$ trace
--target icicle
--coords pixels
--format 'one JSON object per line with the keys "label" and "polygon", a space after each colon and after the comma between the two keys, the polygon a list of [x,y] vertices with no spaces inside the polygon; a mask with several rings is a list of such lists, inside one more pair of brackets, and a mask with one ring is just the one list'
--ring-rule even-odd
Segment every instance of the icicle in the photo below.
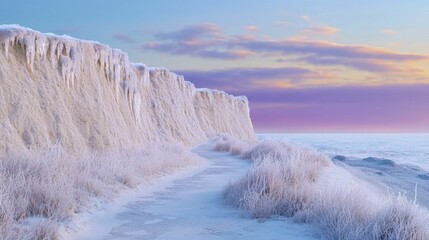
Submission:
{"label": "icicle", "polygon": [[147,67],[146,66],[142,75],[142,80],[144,85],[147,86],[148,86],[148,85],[150,82],[150,76],[149,71]]}
{"label": "icicle", "polygon": [[31,71],[33,71],[34,60],[35,56],[35,50],[36,52],[35,45],[35,37],[31,35],[25,35],[27,36],[23,37],[23,43],[26,54],[27,63],[30,67]]}
{"label": "icicle", "polygon": [[57,48],[58,41],[54,38],[51,38],[49,41],[50,57],[50,59],[52,67],[54,67],[56,62],[56,57],[55,52]]}
{"label": "icicle", "polygon": [[107,79],[112,79],[110,76],[110,72],[108,72],[108,50],[104,45],[98,44],[94,46],[94,49],[96,54],[95,58],[98,63],[101,70],[102,71],[103,71]]}
{"label": "icicle", "polygon": [[8,58],[9,41],[9,39],[5,39],[4,44],[6,59]]}
{"label": "icicle", "polygon": [[104,71],[105,71],[105,65],[107,64],[106,61],[106,53],[103,48],[102,50],[101,47],[97,46],[96,51],[95,51],[97,54],[98,59],[97,59],[99,63],[99,67]]}
{"label": "icicle", "polygon": [[25,36],[19,35],[21,36],[17,36],[17,40],[23,50],[25,50],[24,37]]}
{"label": "icicle", "polygon": [[5,51],[6,58],[8,58],[9,48],[11,44],[13,45],[16,37],[14,33],[9,31],[5,31],[7,32],[2,32],[0,33],[2,38],[4,39],[4,43]]}
{"label": "icicle", "polygon": [[39,57],[46,57],[46,55],[48,43],[47,39],[42,35],[38,36],[37,35],[36,42],[36,52]]}
{"label": "icicle", "polygon": [[8,58],[9,46],[11,43],[11,41],[13,45],[13,41],[15,37],[15,35],[12,31],[8,30],[3,30],[5,31],[0,31],[0,39],[3,39],[4,43],[5,52],[6,58]]}
{"label": "icicle", "polygon": [[64,44],[62,42],[59,42],[58,46],[57,44],[57,57],[59,60],[61,55],[62,57],[63,47],[64,49]]}
{"label": "icicle", "polygon": [[123,71],[124,69],[124,75],[128,78],[130,76],[131,72],[129,66],[130,66],[129,61],[127,55],[126,57],[126,54],[124,58],[121,58],[123,66],[124,66]]}
{"label": "icicle", "polygon": [[139,82],[142,85],[146,87],[149,81],[149,71],[148,67],[145,64],[139,63],[135,64],[134,65],[137,70],[138,70]]}
{"label": "icicle", "polygon": [[74,87],[74,83],[75,79],[77,82],[80,77],[81,68],[81,64],[82,58],[81,53],[78,46],[74,46],[70,48],[70,56],[72,63],[71,69],[72,77],[71,82],[73,89]]}
{"label": "icicle", "polygon": [[120,67],[119,63],[114,63],[113,67],[114,71],[113,70],[114,74],[115,90],[116,98],[118,101],[119,97],[119,92],[121,76],[121,65]]}
{"label": "icicle", "polygon": [[109,49],[107,55],[107,62],[108,64],[106,68],[106,71],[109,72],[110,80],[115,81],[114,66],[115,62],[114,61],[114,53],[112,49]]}
{"label": "icicle", "polygon": [[12,38],[6,38],[4,43],[5,45],[5,50],[6,58],[8,58],[9,47],[11,43],[13,46],[14,38],[15,37],[10,37]]}

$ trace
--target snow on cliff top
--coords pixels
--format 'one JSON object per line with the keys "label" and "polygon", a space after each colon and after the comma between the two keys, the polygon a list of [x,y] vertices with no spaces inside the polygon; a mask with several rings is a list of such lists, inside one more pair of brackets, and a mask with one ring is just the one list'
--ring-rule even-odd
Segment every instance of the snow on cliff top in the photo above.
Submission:
{"label": "snow on cliff top", "polygon": [[[5,45],[6,56],[8,56],[9,46],[19,43],[26,52],[27,62],[33,70],[33,64],[36,56],[47,57],[48,49],[55,48],[57,53],[57,57],[60,58],[59,52],[65,50],[70,59],[63,59],[63,76],[66,81],[70,81],[73,85],[73,79],[77,78],[76,70],[79,64],[79,44],[90,44],[100,49],[100,54],[105,56],[96,56],[100,62],[102,60],[107,69],[111,64],[109,75],[113,76],[113,80],[118,81],[120,77],[115,71],[115,66],[120,65],[125,65],[125,69],[126,78],[133,78],[132,73],[129,68],[132,67],[141,72],[142,74],[140,81],[146,81],[149,74],[157,75],[162,74],[168,75],[176,78],[182,81],[184,85],[192,89],[196,92],[217,95],[224,97],[230,97],[238,101],[249,102],[246,96],[234,96],[222,91],[204,88],[195,88],[194,84],[185,80],[183,76],[177,75],[165,68],[161,67],[148,67],[142,63],[133,63],[128,60],[128,54],[118,49],[114,48],[96,41],[78,39],[65,35],[58,35],[51,33],[42,33],[38,31],[15,24],[0,25],[0,41]],[[51,51],[51,58],[55,57],[54,54],[55,51]]]}

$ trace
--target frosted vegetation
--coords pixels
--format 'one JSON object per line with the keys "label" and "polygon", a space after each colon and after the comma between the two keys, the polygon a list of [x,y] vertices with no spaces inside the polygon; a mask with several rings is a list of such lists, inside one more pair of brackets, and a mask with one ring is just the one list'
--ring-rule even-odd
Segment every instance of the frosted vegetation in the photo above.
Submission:
{"label": "frosted vegetation", "polygon": [[308,148],[297,146],[292,146],[285,143],[267,141],[257,144],[248,143],[229,137],[223,137],[218,140],[215,149],[219,151],[226,151],[252,161],[252,168],[238,181],[230,184],[225,188],[224,197],[229,204],[245,210],[253,218],[265,218],[275,215],[293,217],[296,221],[311,224],[315,227],[324,239],[396,239],[420,240],[429,239],[429,229],[427,225],[429,218],[429,212],[414,201],[409,201],[402,195],[392,195],[376,192],[370,185],[355,178],[343,168],[335,165],[322,154]]}
{"label": "frosted vegetation", "polygon": [[27,155],[12,155],[0,159],[0,239],[56,239],[58,235],[58,227],[67,223],[77,214],[94,202],[94,198],[108,200],[114,198],[118,192],[125,188],[134,188],[141,184],[147,183],[155,177],[165,175],[186,167],[200,163],[201,158],[182,145],[167,144],[147,145],[144,150],[115,151],[102,153],[96,153],[83,157],[70,157],[59,145],[40,152],[33,152]]}

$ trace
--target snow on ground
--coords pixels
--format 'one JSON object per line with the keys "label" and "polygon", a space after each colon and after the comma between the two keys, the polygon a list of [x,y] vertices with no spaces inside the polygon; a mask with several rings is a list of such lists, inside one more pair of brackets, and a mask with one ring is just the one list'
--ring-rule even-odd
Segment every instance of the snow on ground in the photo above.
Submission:
{"label": "snow on ground", "polygon": [[415,198],[420,205],[429,209],[429,173],[420,167],[408,164],[398,164],[389,159],[383,159],[371,157],[362,159],[338,155],[333,158],[334,163],[346,169],[355,175],[360,179],[370,183],[374,186],[378,187],[380,193],[403,193],[411,200]]}
{"label": "snow on ground", "polygon": [[140,191],[129,194],[118,200],[115,204],[107,206],[105,210],[100,211],[83,216],[80,222],[84,225],[79,228],[77,233],[69,233],[65,238],[72,239],[314,239],[314,233],[309,225],[295,223],[289,219],[279,217],[261,221],[245,217],[238,211],[224,204],[222,197],[223,188],[228,182],[239,179],[249,168],[249,162],[234,157],[229,154],[212,151],[213,143],[198,146],[194,151],[209,160],[207,165],[165,179],[160,183]]}

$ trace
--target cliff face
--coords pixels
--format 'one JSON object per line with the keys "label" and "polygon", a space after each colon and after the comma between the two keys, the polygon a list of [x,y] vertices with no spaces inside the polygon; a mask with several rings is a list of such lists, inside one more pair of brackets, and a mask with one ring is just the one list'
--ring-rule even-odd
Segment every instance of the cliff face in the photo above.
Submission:
{"label": "cliff face", "polygon": [[144,65],[130,62],[126,53],[99,43],[74,39],[69,37],[44,34],[30,29],[9,25],[0,27],[0,154],[26,151],[28,149],[42,149],[58,142],[72,152],[82,152],[90,150],[103,150],[135,147],[148,142],[166,141],[171,142],[181,142],[191,146],[205,141],[209,133],[228,133],[241,139],[254,140],[255,136],[249,114],[248,100],[244,97],[234,97],[223,92],[204,89],[196,89],[193,84],[185,81],[182,77],[161,68],[150,68]]}

